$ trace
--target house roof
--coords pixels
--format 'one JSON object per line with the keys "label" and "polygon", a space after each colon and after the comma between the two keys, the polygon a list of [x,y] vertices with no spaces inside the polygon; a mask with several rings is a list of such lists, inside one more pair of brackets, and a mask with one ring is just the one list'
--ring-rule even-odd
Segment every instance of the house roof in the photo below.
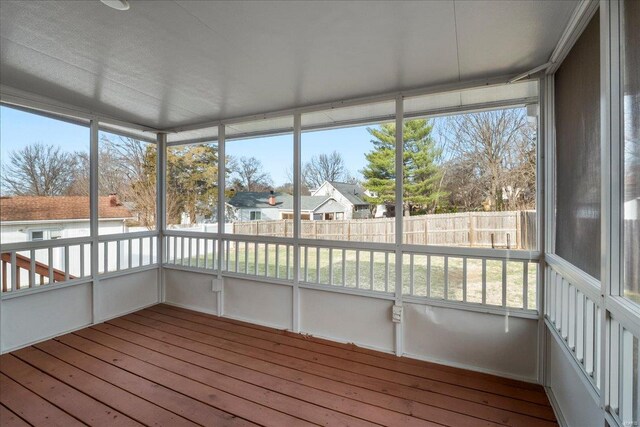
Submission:
{"label": "house roof", "polygon": [[[228,200],[228,204],[236,208],[252,208],[257,209],[268,208],[272,208],[284,210],[293,210],[293,197],[289,194],[277,192],[273,194],[276,198],[276,204],[271,206],[268,202],[271,192],[236,192],[234,196]],[[313,211],[331,198],[328,196],[301,196],[301,211]]]}
{"label": "house roof", "polygon": [[358,184],[354,184],[334,181],[327,181],[331,185],[347,199],[351,203],[355,206],[364,205],[370,205],[362,199],[365,190]]}
{"label": "house roof", "polygon": [[[301,196],[301,211],[314,211],[331,198],[328,196]],[[284,201],[282,209],[285,210],[293,210],[293,197],[290,196],[289,199]],[[345,210],[343,206],[341,206],[341,210]]]}
{"label": "house roof", "polygon": [[281,208],[286,199],[292,199],[291,195],[284,193],[276,192],[273,194],[276,198],[276,204],[271,206],[268,202],[269,197],[271,196],[271,192],[242,192],[238,191],[226,202],[230,205],[237,208]]}
{"label": "house roof", "polygon": [[[14,196],[12,197],[0,197],[0,221],[22,221],[84,219],[90,219],[90,204],[89,197],[83,196]],[[113,205],[111,196],[99,197],[99,218],[104,219],[129,218],[133,216],[132,212],[119,203]]]}

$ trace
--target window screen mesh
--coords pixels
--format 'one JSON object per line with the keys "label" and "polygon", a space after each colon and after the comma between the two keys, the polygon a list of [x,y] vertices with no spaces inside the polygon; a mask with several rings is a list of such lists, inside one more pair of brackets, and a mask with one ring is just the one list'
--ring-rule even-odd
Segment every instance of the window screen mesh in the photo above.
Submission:
{"label": "window screen mesh", "polygon": [[556,170],[556,254],[596,278],[600,278],[600,158],[600,81],[599,18],[596,13],[556,73],[555,82],[556,150],[557,157]]}

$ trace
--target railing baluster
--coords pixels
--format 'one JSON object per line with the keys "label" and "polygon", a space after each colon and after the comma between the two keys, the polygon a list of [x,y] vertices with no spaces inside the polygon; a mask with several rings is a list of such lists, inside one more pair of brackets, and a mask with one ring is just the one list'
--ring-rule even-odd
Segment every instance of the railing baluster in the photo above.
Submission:
{"label": "railing baluster", "polygon": [[121,269],[121,242],[120,240],[116,240],[115,242],[116,246],[116,271],[120,271]]}
{"label": "railing baluster", "polygon": [[505,259],[503,259],[502,262],[502,307],[506,307],[507,303],[507,263]]}
{"label": "railing baluster", "polygon": [[529,263],[525,261],[524,263],[523,261],[523,307],[524,309],[528,309],[528,265]]}
{"label": "railing baluster", "polygon": [[[341,280],[342,286],[346,286],[346,250],[342,249],[341,257],[342,267],[342,276]],[[357,270],[360,267],[356,264]],[[358,282],[356,280],[356,286]]]}
{"label": "railing baluster", "polygon": [[308,258],[308,246],[305,246],[304,249],[304,260],[305,258],[304,267],[304,281],[307,282],[309,281],[309,277]]}
{"label": "railing baluster", "polygon": [[482,261],[482,304],[486,304],[487,292],[487,269],[486,258],[483,258]]}
{"label": "railing baluster", "polygon": [[192,265],[192,252],[193,254],[192,246],[193,238],[189,237],[188,240],[188,250],[187,254],[188,258],[188,264],[187,264],[190,268]]}
{"label": "railing baluster", "polygon": [[260,246],[257,242],[253,244],[254,250],[254,275],[256,275],[257,276],[259,271],[258,267],[259,261],[259,250]]}
{"label": "railing baluster", "polygon": [[244,273],[247,274],[248,274],[248,243],[246,240],[244,243]]}
{"label": "railing baluster", "polygon": [[316,247],[316,279],[316,283],[320,283],[320,248],[318,247]]}
{"label": "railing baluster", "polygon": [[239,272],[239,243],[238,241],[234,241],[235,261],[234,259],[235,268],[234,272]]}
{"label": "railing baluster", "polygon": [[1,274],[2,288],[2,292],[8,292],[7,275],[7,263],[5,260],[1,260],[1,270],[2,268]]}
{"label": "railing baluster", "polygon": [[[65,281],[68,281],[70,276],[69,271],[69,245],[65,245],[64,248],[64,273]],[[33,266],[32,264],[31,269],[35,268],[34,264]]]}
{"label": "railing baluster", "polygon": [[[342,252],[342,286],[347,286],[347,275],[346,271],[347,267],[346,259],[347,257],[346,253],[347,251],[343,249]],[[356,288],[360,289],[360,249],[356,249],[356,279],[355,277],[356,283]]]}
{"label": "railing baluster", "polygon": [[130,239],[127,239],[128,250],[127,259],[127,268],[133,268],[132,261],[132,249],[133,245],[132,243],[132,239],[128,238]]}
{"label": "railing baluster", "polygon": [[204,259],[204,268],[207,269],[209,264],[208,256],[209,254],[209,250],[208,252],[209,246],[209,240],[210,239],[206,238],[204,240],[204,246],[203,250],[204,254],[203,253]]}
{"label": "railing baluster", "polygon": [[463,281],[462,286],[463,284],[463,299],[462,297],[463,302],[467,302],[467,258],[463,256],[463,271],[462,275]]}
{"label": "railing baluster", "polygon": [[81,244],[80,247],[80,277],[84,277],[85,275],[85,244]]}
{"label": "railing baluster", "polygon": [[374,252],[372,251],[370,251],[370,278],[369,289],[372,290],[374,289]]}
{"label": "railing baluster", "polygon": [[280,244],[276,244],[275,247],[275,277],[279,279],[280,278],[280,274],[279,270],[280,266],[279,261],[280,251],[279,249],[281,245]]}
{"label": "railing baluster", "polygon": [[562,296],[562,284],[563,278],[558,274],[556,274],[555,289],[554,301],[555,309],[555,317],[554,319],[556,327],[559,329],[561,328],[561,318]]}
{"label": "railing baluster", "polygon": [[409,295],[414,295],[414,277],[415,273],[414,258],[414,254],[412,253],[410,254],[409,255]]}
{"label": "railing baluster", "polygon": [[291,279],[290,270],[290,263],[289,259],[290,255],[290,245],[287,244],[286,247],[286,276],[289,281]]}
{"label": "railing baluster", "polygon": [[[103,245],[103,273],[107,273],[108,271],[108,254],[109,250],[107,241],[99,243]],[[49,259],[49,265],[51,265],[51,256]]]}
{"label": "railing baluster", "polygon": [[384,286],[385,292],[388,292],[389,288],[389,260],[389,253],[385,251],[384,255],[385,259],[384,280]]}
{"label": "railing baluster", "polygon": [[587,298],[586,310],[585,345],[585,360],[584,367],[588,375],[592,376],[594,371],[594,365],[593,367],[594,357],[594,336],[595,324],[594,320],[595,312],[595,306],[593,302]]}
{"label": "railing baluster", "polygon": [[[139,265],[140,267],[143,266],[143,251],[144,253],[143,246],[143,239],[141,238],[139,238]],[[174,256],[175,258],[175,253]]]}
{"label": "railing baluster", "polygon": [[333,272],[333,249],[331,248],[328,249],[329,253],[329,285],[334,285]]}
{"label": "railing baluster", "polygon": [[195,266],[197,269],[200,265],[200,248],[201,240],[200,238],[196,238],[196,255]]}
{"label": "railing baluster", "polygon": [[33,250],[30,250],[30,259],[29,280],[29,287],[32,288],[36,286],[35,279],[36,262],[35,257],[35,250],[31,249]]}
{"label": "railing baluster", "polygon": [[584,338],[585,330],[584,326],[585,314],[585,297],[583,293],[578,290],[577,293],[576,323],[576,357],[582,364],[584,360]]}
{"label": "railing baluster", "polygon": [[[55,281],[53,267],[53,248],[49,246],[48,251],[48,267],[49,285],[53,285]],[[15,263],[15,259],[11,259],[13,260],[11,261]],[[15,257],[15,253],[11,253],[14,255]],[[105,253],[106,255],[106,251],[105,249]],[[105,255],[105,259],[106,261],[106,257]]]}
{"label": "railing baluster", "polygon": [[264,276],[268,278],[269,263],[268,261],[269,245],[267,242],[265,245],[264,243],[264,253],[265,251],[264,258],[265,267],[264,270]]}
{"label": "railing baluster", "polygon": [[443,279],[443,287],[444,285],[443,292],[443,297],[445,300],[449,299],[448,296],[448,258],[446,255],[444,258],[443,266],[444,264]]}
{"label": "railing baluster", "polygon": [[568,325],[567,332],[568,344],[572,351],[575,351],[575,343],[576,303],[576,287],[570,284],[568,293],[569,299],[568,312]]}
{"label": "railing baluster", "polygon": [[17,268],[16,252],[12,251],[10,256],[11,264],[10,269],[11,273],[11,289],[14,291],[19,290],[19,278],[18,280],[19,275],[18,266]]}

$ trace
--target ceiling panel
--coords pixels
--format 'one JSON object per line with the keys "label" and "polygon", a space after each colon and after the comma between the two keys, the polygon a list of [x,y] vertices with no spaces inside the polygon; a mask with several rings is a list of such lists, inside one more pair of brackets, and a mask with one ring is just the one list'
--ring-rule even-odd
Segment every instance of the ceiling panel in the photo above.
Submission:
{"label": "ceiling panel", "polygon": [[263,1],[219,2],[130,0],[131,10],[123,12],[110,9],[97,0],[75,1],[0,1],[0,83],[131,122],[163,129],[393,91],[524,71],[547,60],[577,2],[480,1],[386,2]]}

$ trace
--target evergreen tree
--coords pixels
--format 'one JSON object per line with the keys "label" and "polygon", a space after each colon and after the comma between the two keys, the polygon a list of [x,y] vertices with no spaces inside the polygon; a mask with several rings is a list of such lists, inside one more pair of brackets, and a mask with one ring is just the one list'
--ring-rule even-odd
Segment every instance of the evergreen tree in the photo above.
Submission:
{"label": "evergreen tree", "polygon": [[[406,120],[403,125],[403,135],[404,213],[409,216],[412,211],[434,212],[440,200],[447,196],[441,188],[442,173],[438,163],[443,151],[436,145],[431,133],[434,126],[425,119]],[[364,187],[376,195],[367,198],[369,202],[377,204],[394,204],[396,199],[395,186],[395,124],[382,124],[379,128],[366,128],[372,136],[373,150],[365,155],[368,164],[362,172],[365,179]]]}

